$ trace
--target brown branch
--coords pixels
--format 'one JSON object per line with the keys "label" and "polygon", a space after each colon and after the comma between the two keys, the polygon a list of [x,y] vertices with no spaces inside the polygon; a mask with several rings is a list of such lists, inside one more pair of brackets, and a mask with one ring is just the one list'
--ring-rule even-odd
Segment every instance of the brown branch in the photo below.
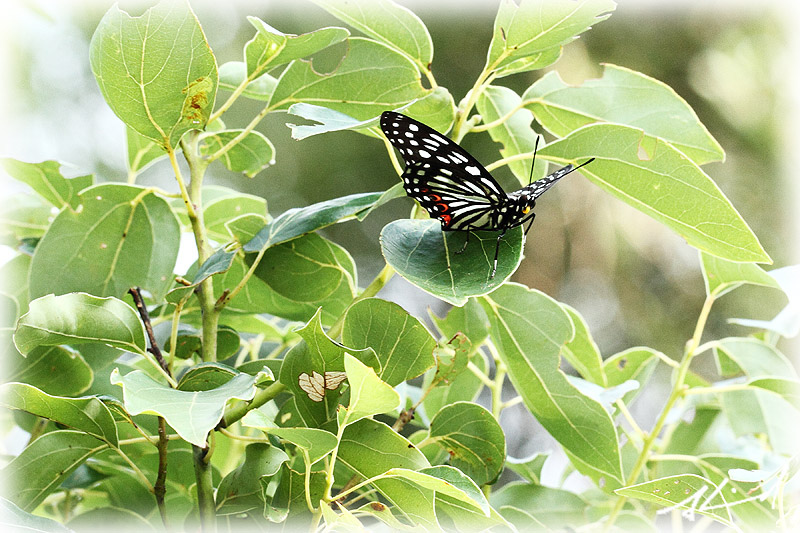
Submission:
{"label": "brown branch", "polygon": [[128,291],[131,295],[145,327],[150,343],[148,350],[155,357],[159,364],[168,376],[172,377],[169,367],[160,350],[155,339],[149,315],[140,293],[140,288],[136,287],[132,287]]}

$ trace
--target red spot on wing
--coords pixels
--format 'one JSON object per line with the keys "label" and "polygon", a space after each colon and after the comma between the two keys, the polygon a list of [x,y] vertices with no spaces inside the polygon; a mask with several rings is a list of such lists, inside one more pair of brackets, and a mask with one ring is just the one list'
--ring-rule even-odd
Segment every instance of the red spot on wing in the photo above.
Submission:
{"label": "red spot on wing", "polygon": [[447,204],[443,203],[437,203],[436,205],[441,207],[441,211],[444,211],[442,212],[449,210],[449,206]]}
{"label": "red spot on wing", "polygon": [[449,226],[451,221],[451,216],[447,214],[439,214],[438,217],[444,226]]}

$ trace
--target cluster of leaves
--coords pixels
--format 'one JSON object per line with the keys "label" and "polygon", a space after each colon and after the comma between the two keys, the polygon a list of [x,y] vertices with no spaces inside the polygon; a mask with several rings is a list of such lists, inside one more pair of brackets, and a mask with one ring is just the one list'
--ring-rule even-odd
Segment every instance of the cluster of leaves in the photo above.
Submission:
{"label": "cluster of leaves", "polygon": [[[563,46],[614,10],[610,0],[500,2],[485,68],[459,105],[432,74],[433,49],[427,29],[413,13],[387,0],[313,0],[364,37],[335,26],[300,35],[284,34],[255,17],[243,60],[218,67],[196,17],[184,3],[162,3],[135,18],[113,6],[91,40],[91,66],[107,102],[128,128],[129,183],[62,176],[59,162],[2,161],[7,172],[35,192],[5,203],[5,240],[21,252],[2,268],[2,295],[12,316],[5,330],[13,365],[1,399],[31,436],[28,445],[5,467],[6,512],[17,525],[49,532],[95,525],[101,520],[123,520],[144,528],[200,522],[203,528],[285,525],[354,528],[379,522],[396,529],[463,530],[584,527],[653,529],[653,514],[661,508],[700,513],[732,529],[786,526],[791,510],[784,486],[797,470],[791,432],[800,420],[800,383],[790,362],[775,348],[779,337],[798,333],[796,266],[766,274],[756,263],[770,261],[754,234],[700,165],[723,159],[723,151],[674,90],[642,74],[608,64],[602,77],[570,88],[554,72],[541,77],[521,95],[495,82],[510,75],[541,69],[557,61]],[[276,157],[269,139],[254,129],[267,114],[285,111],[316,123],[290,126],[294,138],[348,129],[378,139],[377,117],[387,109],[399,110],[457,139],[483,130],[503,146],[494,168],[505,164],[526,184],[536,135],[533,118],[552,136],[532,173],[543,177],[547,160],[559,164],[595,157],[584,173],[594,184],[657,219],[699,250],[708,294],[694,333],[677,361],[645,346],[602,357],[578,311],[538,291],[507,281],[522,258],[522,230],[507,233],[496,278],[488,279],[494,236],[480,233],[465,254],[456,256],[465,235],[443,235],[435,221],[408,219],[389,223],[380,234],[386,267],[364,290],[359,289],[354,261],[345,249],[316,233],[330,224],[363,218],[402,189],[351,195],[270,217],[264,199],[202,184],[206,169],[214,160],[252,177]],[[744,283],[780,288],[790,296],[789,307],[771,322],[745,324],[766,330],[754,336],[700,342],[714,300]],[[569,461],[566,473],[584,474],[593,486],[580,493],[541,482],[545,453],[522,460],[507,458],[501,411],[521,403],[559,443]],[[455,306],[444,318],[434,317],[436,336],[401,307],[374,296],[394,273]],[[673,390],[646,432],[630,417],[630,406],[659,364],[673,367]],[[139,171],[165,157],[171,163],[181,194],[134,185]],[[265,107],[245,128],[229,129],[221,118],[240,97],[263,101]],[[335,71],[320,75],[306,58],[341,41],[348,49]],[[198,261],[184,277],[173,274],[182,232],[193,234]],[[689,369],[697,356],[713,357],[720,375],[713,383]],[[508,377],[518,396],[504,401],[500,394]],[[492,394],[489,410],[474,402],[484,388]],[[506,470],[520,479],[491,490]],[[215,108],[218,87],[231,95]],[[183,177],[177,154],[188,163],[189,179]],[[561,370],[563,358],[580,377]]]}

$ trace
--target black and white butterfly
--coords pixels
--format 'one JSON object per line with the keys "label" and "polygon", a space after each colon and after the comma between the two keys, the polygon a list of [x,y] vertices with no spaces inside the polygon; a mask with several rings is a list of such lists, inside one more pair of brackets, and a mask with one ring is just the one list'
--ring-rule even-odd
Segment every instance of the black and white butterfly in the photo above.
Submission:
{"label": "black and white butterfly", "polygon": [[[388,111],[381,114],[380,125],[386,137],[401,154],[405,162],[405,169],[402,175],[404,189],[409,196],[417,200],[430,216],[439,220],[443,231],[461,231],[484,230],[499,232],[490,279],[496,274],[500,241],[507,231],[528,221],[533,222],[535,201],[561,178],[594,160],[590,159],[577,167],[570,164],[508,195],[486,169],[473,157],[457,144],[428,126],[399,113]],[[530,223],[525,233],[530,229]]]}

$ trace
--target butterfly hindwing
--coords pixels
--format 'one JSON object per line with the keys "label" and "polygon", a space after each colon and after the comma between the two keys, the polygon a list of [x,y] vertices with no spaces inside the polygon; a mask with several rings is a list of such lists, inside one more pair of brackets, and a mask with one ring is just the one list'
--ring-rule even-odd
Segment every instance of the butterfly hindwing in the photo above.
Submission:
{"label": "butterfly hindwing", "polygon": [[347,377],[346,373],[342,371],[326,371],[323,375],[313,370],[311,375],[305,372],[300,374],[298,378],[298,384],[313,402],[321,402],[324,398],[326,390],[336,390]]}

